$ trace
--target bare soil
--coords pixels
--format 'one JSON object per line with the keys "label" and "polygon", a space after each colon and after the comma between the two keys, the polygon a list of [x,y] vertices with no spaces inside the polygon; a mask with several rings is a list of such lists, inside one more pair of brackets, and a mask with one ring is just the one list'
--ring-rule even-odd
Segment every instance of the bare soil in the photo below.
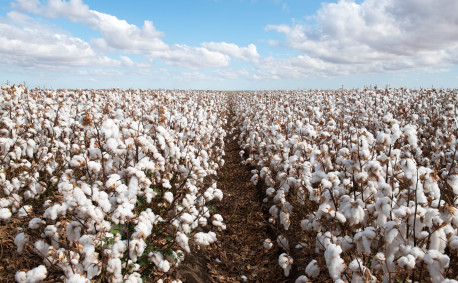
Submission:
{"label": "bare soil", "polygon": [[[178,268],[177,277],[184,282],[244,282],[244,278],[248,282],[288,282],[284,279],[283,272],[277,262],[280,251],[275,247],[268,251],[263,248],[263,241],[267,238],[271,238],[272,234],[267,224],[267,211],[262,202],[263,196],[262,188],[250,182],[251,177],[250,168],[242,164],[242,159],[239,154],[240,150],[236,137],[238,133],[234,133],[225,137],[225,163],[218,173],[218,188],[222,190],[224,194],[223,201],[215,203],[216,213],[223,215],[227,229],[217,232],[218,242],[207,248],[205,252],[187,255],[184,264]],[[233,127],[232,122],[232,112],[228,116],[228,122],[226,129],[228,134]]]}

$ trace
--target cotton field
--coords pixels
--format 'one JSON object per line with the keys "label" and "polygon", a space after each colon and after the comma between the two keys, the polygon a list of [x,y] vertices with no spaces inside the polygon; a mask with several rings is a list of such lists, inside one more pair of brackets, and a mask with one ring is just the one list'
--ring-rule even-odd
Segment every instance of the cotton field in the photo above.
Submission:
{"label": "cotton field", "polygon": [[27,243],[33,246],[37,254],[43,258],[43,264],[31,270],[21,270],[20,265],[14,279],[18,282],[39,282],[46,278],[48,268],[57,268],[63,272],[62,280],[69,282],[85,282],[105,280],[112,282],[141,282],[152,270],[167,273],[171,267],[179,264],[190,250],[190,242],[205,246],[217,241],[214,229],[224,229],[223,216],[209,212],[208,202],[221,200],[224,196],[214,179],[217,169],[223,165],[224,146],[225,98],[222,94],[202,92],[176,91],[124,91],[116,90],[94,91],[72,91],[28,90],[20,86],[3,86],[1,92],[0,185],[2,189],[0,196],[0,219],[5,223],[13,217],[27,218],[29,225],[17,228],[15,242],[19,255]]}
{"label": "cotton field", "polygon": [[246,163],[254,167],[252,181],[265,183],[265,202],[270,205],[270,223],[277,229],[278,239],[266,239],[264,246],[268,250],[274,243],[284,250],[277,261],[287,277],[295,260],[294,255],[308,254],[309,258],[297,268],[302,275],[295,282],[314,281],[326,274],[336,282],[391,282],[395,280],[418,280],[429,277],[434,282],[452,282],[457,273],[458,235],[458,217],[457,118],[458,92],[449,90],[367,89],[363,90],[335,91],[258,92],[252,95],[240,94],[232,98],[240,133],[239,142]]}
{"label": "cotton field", "polygon": [[[60,280],[67,282],[141,282],[152,278],[159,281],[185,260],[187,255],[221,240],[216,234],[226,229],[225,217],[212,207],[224,198],[224,192],[218,188],[217,173],[223,166],[228,133],[236,134],[244,166],[251,169],[251,180],[263,193],[268,216],[265,223],[275,231],[275,237],[259,240],[259,245],[266,250],[279,249],[275,261],[285,278],[298,282],[310,282],[324,278],[337,282],[388,282],[429,278],[434,282],[455,282],[458,265],[458,140],[458,90],[369,89],[330,91],[307,90],[299,91],[226,92],[165,90],[29,90],[20,85],[2,85],[0,100],[0,223],[26,223],[16,226],[14,243],[19,255],[29,248],[42,260],[41,264],[27,271],[18,265],[15,277],[16,282],[40,282],[48,277],[51,270],[60,272]],[[225,127],[232,121],[233,128]]]}

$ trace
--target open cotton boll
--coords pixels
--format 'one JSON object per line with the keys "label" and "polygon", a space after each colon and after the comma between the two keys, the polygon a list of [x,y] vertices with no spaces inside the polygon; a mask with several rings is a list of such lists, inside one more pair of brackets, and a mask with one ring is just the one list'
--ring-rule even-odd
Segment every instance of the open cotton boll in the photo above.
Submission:
{"label": "open cotton boll", "polygon": [[298,277],[295,281],[295,283],[303,283],[310,282],[310,280],[306,277],[308,276],[302,275]]}
{"label": "open cotton boll", "polygon": [[270,250],[273,246],[273,244],[271,240],[272,239],[265,239],[264,244],[263,242],[263,246],[266,250]]}
{"label": "open cotton boll", "polygon": [[21,218],[29,216],[30,212],[31,214],[33,210],[32,211],[32,206],[30,205],[24,205],[24,206],[18,209],[17,216]]}
{"label": "open cotton boll", "polygon": [[443,270],[449,266],[449,264],[450,258],[447,256],[436,250],[429,250],[427,254],[425,254],[424,258],[423,258],[427,265],[427,268],[431,277],[431,278],[434,283],[443,282],[444,278],[442,274]]}
{"label": "open cotton boll", "polygon": [[399,258],[397,262],[398,264],[401,268],[413,269],[415,266],[415,258],[413,255],[409,254],[407,256],[403,256]]}
{"label": "open cotton boll", "polygon": [[319,274],[320,276],[320,268],[318,265],[318,261],[317,263],[316,259],[313,259],[307,266],[305,269],[305,273],[312,278],[314,278],[318,277]]}
{"label": "open cotton boll", "polygon": [[45,224],[47,223],[43,220],[39,218],[36,217],[34,218],[29,221],[28,228],[32,229],[36,229],[40,228],[40,226]]}
{"label": "open cotton boll", "polygon": [[169,261],[165,260],[163,255],[159,252],[151,252],[148,256],[150,261],[152,261],[158,268],[161,272],[168,272],[170,268],[170,264]]}
{"label": "open cotton boll", "polygon": [[201,246],[207,246],[215,242],[216,242],[217,238],[215,233],[213,232],[203,233],[205,232],[199,232],[194,235],[194,239],[197,244]]}
{"label": "open cotton boll", "polygon": [[11,218],[12,214],[9,208],[0,208],[0,220],[5,221],[9,220]]}
{"label": "open cotton boll", "polygon": [[15,275],[15,279],[17,283],[26,283],[26,280],[27,276],[25,271],[17,271]]}
{"label": "open cotton boll", "polygon": [[90,280],[79,274],[73,274],[64,282],[69,283],[86,283],[90,282]]}
{"label": "open cotton boll", "polygon": [[338,246],[334,244],[330,244],[327,248],[324,255],[325,257],[326,264],[328,268],[328,270],[333,280],[337,280],[341,278],[341,274],[345,269],[346,267],[344,262],[340,255],[342,253],[342,249]]}
{"label": "open cotton boll", "polygon": [[454,194],[457,195],[458,195],[458,175],[452,175],[447,178],[447,183],[452,189]]}
{"label": "open cotton boll", "polygon": [[283,269],[285,277],[288,277],[293,263],[293,258],[285,253],[282,253],[279,257],[278,262],[281,268]]}
{"label": "open cotton boll", "polygon": [[31,283],[40,282],[44,280],[47,276],[47,270],[45,266],[43,265],[41,265],[27,272],[26,277],[26,283]]}
{"label": "open cotton boll", "polygon": [[189,238],[183,233],[178,231],[175,239],[178,245],[182,248],[188,253],[192,252],[191,251],[190,248],[188,244]]}
{"label": "open cotton boll", "polygon": [[219,214],[215,214],[214,216],[213,214],[212,220],[213,218],[212,223],[212,224],[220,229],[224,230],[226,229],[226,225],[223,222],[223,217]]}
{"label": "open cotton boll", "polygon": [[126,280],[125,279],[124,283],[142,283],[143,281],[141,277],[141,274],[137,273],[139,272],[135,272],[131,274],[130,274]]}
{"label": "open cotton boll", "polygon": [[14,242],[17,247],[17,251],[20,255],[21,254],[24,247],[29,238],[30,237],[23,232],[15,236]]}
{"label": "open cotton boll", "polygon": [[164,193],[164,199],[171,204],[172,204],[172,203],[174,199],[173,193],[169,191],[168,191]]}

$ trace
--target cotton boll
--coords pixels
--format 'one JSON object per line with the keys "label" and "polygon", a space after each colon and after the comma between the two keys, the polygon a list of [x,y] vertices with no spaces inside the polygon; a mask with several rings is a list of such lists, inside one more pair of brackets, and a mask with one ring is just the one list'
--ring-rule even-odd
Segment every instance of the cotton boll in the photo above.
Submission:
{"label": "cotton boll", "polygon": [[16,271],[15,278],[16,282],[21,283],[26,283],[26,280],[27,276],[25,271],[18,271],[17,273]]}
{"label": "cotton boll", "polygon": [[11,218],[12,214],[9,208],[0,208],[0,220],[5,221],[9,220]]}
{"label": "cotton boll", "polygon": [[450,249],[457,251],[458,249],[458,236],[455,235],[455,236],[450,237],[449,241],[449,245]]}
{"label": "cotton boll", "polygon": [[175,239],[178,245],[182,248],[188,253],[192,252],[191,251],[190,248],[188,244],[189,239],[188,238],[185,234],[181,232],[177,232],[177,235]]}
{"label": "cotton boll", "polygon": [[161,272],[168,272],[170,268],[170,263],[166,260],[165,260],[163,255],[159,252],[151,252],[149,255],[149,259],[156,265]]}
{"label": "cotton boll", "polygon": [[330,244],[327,248],[324,255],[325,255],[326,264],[328,268],[330,274],[333,280],[337,280],[340,279],[341,274],[345,269],[346,268],[345,264],[343,260],[340,256],[342,249],[338,246],[334,244]]}
{"label": "cotton boll", "polygon": [[66,226],[66,230],[67,238],[69,242],[76,241],[80,238],[81,234],[81,225],[79,222],[75,221],[73,221]]}
{"label": "cotton boll", "polygon": [[47,270],[45,266],[43,265],[41,265],[27,272],[26,277],[26,283],[31,283],[40,282],[43,280],[47,277]]}
{"label": "cotton boll", "polygon": [[34,218],[29,221],[28,228],[32,229],[36,229],[40,228],[40,226],[45,224],[47,223],[43,220],[39,218]]}
{"label": "cotton boll", "polygon": [[317,263],[317,260],[312,260],[307,266],[305,269],[305,273],[310,277],[313,278],[317,278],[320,272],[320,269]]}
{"label": "cotton boll", "polygon": [[304,275],[299,276],[296,280],[295,283],[303,283],[310,282],[310,280]]}
{"label": "cotton boll", "polygon": [[223,198],[223,192],[219,189],[215,189],[213,195],[214,198],[219,200],[220,202]]}
{"label": "cotton boll", "polygon": [[29,238],[30,237],[23,232],[15,236],[14,242],[17,247],[17,251],[20,255],[21,254],[24,246],[29,239]]}
{"label": "cotton boll", "polygon": [[397,262],[398,262],[398,265],[402,268],[413,269],[415,266],[415,257],[410,254],[409,255],[400,257]]}
{"label": "cotton boll", "polygon": [[86,283],[90,282],[89,279],[86,278],[79,274],[73,274],[64,282],[69,283]]}
{"label": "cotton boll", "polygon": [[458,195],[458,175],[452,175],[447,178],[447,183],[452,189],[454,194],[457,195]]}
{"label": "cotton boll", "polygon": [[[33,210],[31,205],[26,205],[20,208],[19,209],[17,213],[17,216],[21,218],[29,216],[30,212],[31,214]],[[1,215],[1,211],[0,213]]]}
{"label": "cotton boll", "polygon": [[436,250],[429,250],[427,254],[424,256],[424,260],[427,264],[427,268],[431,277],[432,281],[435,283],[441,282],[445,279],[444,278],[442,274],[444,268],[448,267],[450,259],[448,256],[443,254]]}
{"label": "cotton boll", "polygon": [[199,232],[194,235],[194,239],[197,244],[201,246],[207,246],[217,241],[216,234],[213,232],[206,233],[202,232]]}
{"label": "cotton boll", "polygon": [[273,246],[273,244],[271,240],[269,239],[265,239],[264,244],[263,242],[263,246],[266,250],[270,250]]}
{"label": "cotton boll", "polygon": [[168,191],[169,192],[165,192],[164,195],[164,199],[171,204],[172,204],[172,203],[174,199],[173,193]]}
{"label": "cotton boll", "polygon": [[127,283],[142,283],[143,281],[140,274],[136,272],[135,272],[131,274],[130,274],[128,278],[123,282]]}
{"label": "cotton boll", "polygon": [[281,268],[283,269],[285,277],[288,277],[293,263],[293,258],[285,253],[282,253],[279,257],[278,262]]}
{"label": "cotton boll", "polygon": [[226,225],[223,222],[223,217],[219,214],[215,214],[214,216],[213,214],[212,220],[213,218],[212,223],[213,225],[220,228],[220,229],[224,230],[226,229]]}

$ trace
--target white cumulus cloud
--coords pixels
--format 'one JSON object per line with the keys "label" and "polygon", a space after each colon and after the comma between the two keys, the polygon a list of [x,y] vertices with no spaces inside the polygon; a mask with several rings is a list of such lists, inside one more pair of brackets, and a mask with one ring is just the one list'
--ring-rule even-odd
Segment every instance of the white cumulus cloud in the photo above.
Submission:
{"label": "white cumulus cloud", "polygon": [[303,24],[283,25],[267,25],[265,29],[285,34],[288,46],[310,57],[335,66],[326,73],[333,74],[335,70],[341,74],[350,73],[381,72],[402,70],[456,64],[458,56],[458,13],[458,1],[450,0],[405,0],[401,1],[393,0],[366,0],[359,3],[349,0],[341,0],[336,3],[324,3],[314,17],[316,22],[314,26]]}

